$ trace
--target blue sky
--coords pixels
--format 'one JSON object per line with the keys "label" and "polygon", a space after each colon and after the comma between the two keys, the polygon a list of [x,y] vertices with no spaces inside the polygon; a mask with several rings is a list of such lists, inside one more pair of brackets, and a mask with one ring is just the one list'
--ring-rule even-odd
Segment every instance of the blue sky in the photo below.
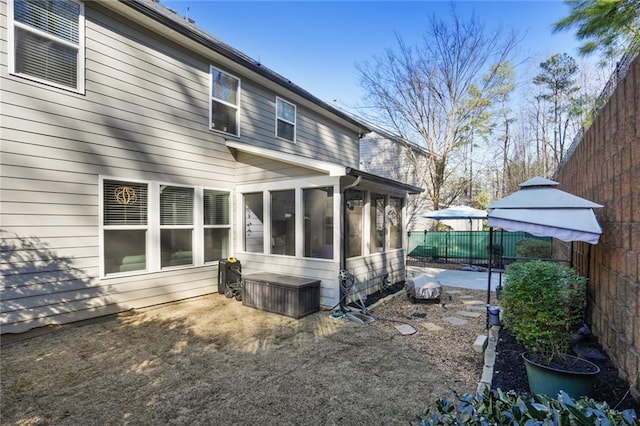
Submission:
{"label": "blue sky", "polygon": [[[173,9],[182,16],[188,15],[200,27],[302,87],[324,101],[349,109],[364,104],[356,63],[362,63],[383,52],[385,48],[396,48],[396,33],[409,45],[417,44],[424,34],[430,17],[434,15],[447,19],[452,5],[447,1],[264,1],[161,0],[162,4]],[[459,16],[465,17],[474,14],[490,28],[502,27],[505,31],[515,30],[524,38],[519,48],[519,59],[533,58],[531,62],[534,67],[553,53],[567,53],[578,59],[577,43],[571,31],[553,34],[552,25],[567,14],[568,9],[562,1],[469,1],[454,1]]]}

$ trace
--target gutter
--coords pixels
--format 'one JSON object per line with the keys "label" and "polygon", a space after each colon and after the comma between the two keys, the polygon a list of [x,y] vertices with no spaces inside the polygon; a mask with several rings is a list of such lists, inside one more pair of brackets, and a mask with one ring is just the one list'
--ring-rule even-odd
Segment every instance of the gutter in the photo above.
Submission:
{"label": "gutter", "polygon": [[346,174],[352,176],[359,178],[363,178],[368,181],[371,181],[398,188],[408,192],[410,194],[419,194],[425,191],[423,188],[418,187],[400,182],[384,177],[373,174],[360,170],[347,167],[346,170]]}
{"label": "gutter", "polygon": [[118,0],[123,4],[202,45],[207,48],[269,80],[289,90],[310,102],[360,129],[359,133],[363,134],[372,132],[368,126],[329,104],[321,100],[299,86],[253,59],[227,44],[217,39],[204,30],[174,14],[165,7],[151,0],[147,1],[141,0]]}

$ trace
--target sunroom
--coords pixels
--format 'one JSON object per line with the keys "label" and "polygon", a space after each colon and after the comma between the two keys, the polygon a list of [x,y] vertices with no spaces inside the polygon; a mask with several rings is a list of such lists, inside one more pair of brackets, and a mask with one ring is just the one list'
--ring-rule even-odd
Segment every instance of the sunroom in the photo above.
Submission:
{"label": "sunroom", "polygon": [[238,184],[235,189],[233,254],[241,261],[243,275],[261,272],[268,272],[320,280],[320,306],[326,309],[336,306],[340,301],[339,273],[343,269],[354,275],[357,288],[362,295],[374,293],[386,275],[391,282],[403,281],[405,277],[405,245],[406,199],[409,194],[418,193],[423,189],[346,167],[228,141],[227,146],[237,151],[236,158],[244,175],[254,177]]}

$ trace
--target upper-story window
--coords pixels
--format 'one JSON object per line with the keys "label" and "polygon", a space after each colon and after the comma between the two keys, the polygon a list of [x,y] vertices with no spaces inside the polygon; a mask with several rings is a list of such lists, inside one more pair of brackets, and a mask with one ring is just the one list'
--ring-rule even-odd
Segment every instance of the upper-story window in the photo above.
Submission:
{"label": "upper-story window", "polygon": [[240,96],[240,79],[235,77],[212,66],[210,69],[211,73],[211,106],[210,117],[211,129],[216,130],[236,136],[239,136],[239,118]]}
{"label": "upper-story window", "polygon": [[296,123],[296,106],[280,98],[276,98],[276,133],[277,137],[289,140],[290,141],[295,142],[295,137],[296,133],[295,129]]}
{"label": "upper-story window", "polygon": [[73,0],[10,0],[8,4],[9,22],[9,72],[21,76],[62,88],[84,93],[84,4]]}

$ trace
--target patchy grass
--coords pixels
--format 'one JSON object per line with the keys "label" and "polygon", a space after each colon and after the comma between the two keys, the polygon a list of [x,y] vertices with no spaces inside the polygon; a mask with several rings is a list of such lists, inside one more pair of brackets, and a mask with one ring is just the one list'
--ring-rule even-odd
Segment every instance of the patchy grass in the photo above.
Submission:
{"label": "patchy grass", "polygon": [[[64,328],[24,340],[3,338],[1,372],[2,424],[269,424],[288,425],[311,424],[407,424],[441,396],[449,396],[452,389],[462,392],[473,392],[480,377],[483,359],[471,348],[476,335],[484,332],[484,315],[461,326],[452,325],[442,319],[464,308],[462,295],[483,299],[484,293],[464,289],[463,294],[455,294],[445,308],[436,303],[410,304],[405,297],[399,297],[381,305],[372,313],[376,316],[408,322],[419,330],[415,335],[403,336],[395,330],[393,321],[379,320],[370,325],[359,325],[346,319],[334,320],[324,311],[297,320],[244,307],[240,303],[217,294],[136,312],[81,326]],[[425,321],[440,326],[440,330],[424,326]]]}

